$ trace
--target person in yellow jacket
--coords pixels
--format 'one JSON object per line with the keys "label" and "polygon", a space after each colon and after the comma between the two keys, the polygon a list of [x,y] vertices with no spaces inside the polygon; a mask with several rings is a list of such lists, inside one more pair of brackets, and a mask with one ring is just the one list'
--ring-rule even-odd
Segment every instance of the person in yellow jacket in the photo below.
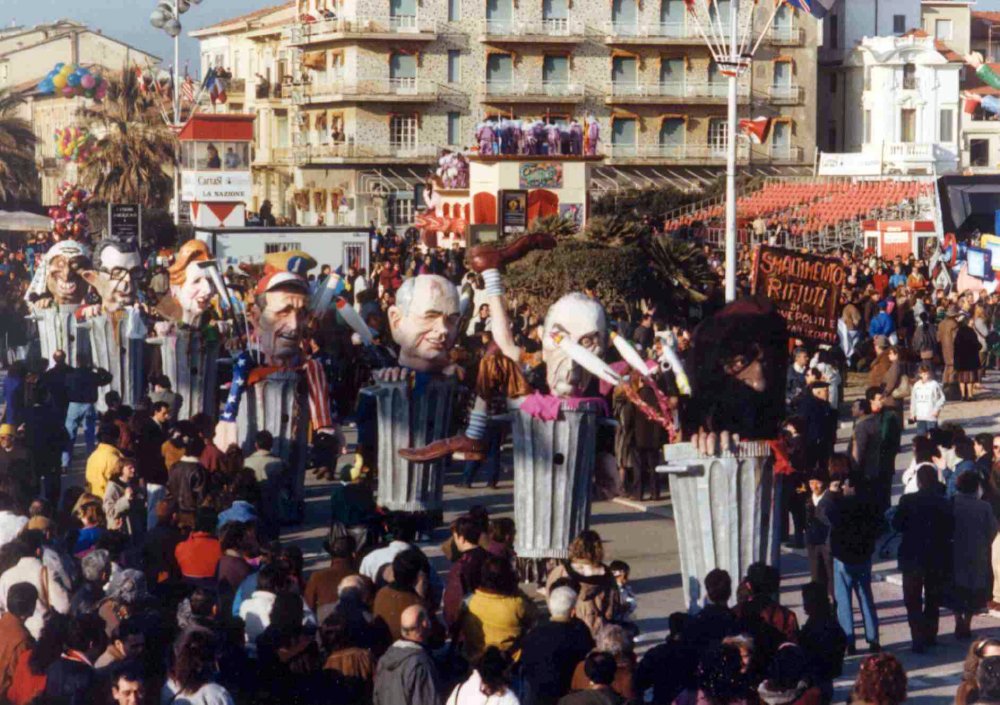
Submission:
{"label": "person in yellow jacket", "polygon": [[98,439],[99,443],[87,461],[85,475],[89,491],[99,497],[103,497],[112,471],[116,469],[123,455],[114,444],[119,438],[119,429],[113,425],[101,426]]}
{"label": "person in yellow jacket", "polygon": [[517,577],[508,558],[491,554],[483,563],[480,584],[469,598],[463,612],[459,637],[462,643],[464,656],[474,664],[489,646],[495,646],[516,660],[520,657],[520,641],[537,619],[537,612],[532,602],[519,590]]}

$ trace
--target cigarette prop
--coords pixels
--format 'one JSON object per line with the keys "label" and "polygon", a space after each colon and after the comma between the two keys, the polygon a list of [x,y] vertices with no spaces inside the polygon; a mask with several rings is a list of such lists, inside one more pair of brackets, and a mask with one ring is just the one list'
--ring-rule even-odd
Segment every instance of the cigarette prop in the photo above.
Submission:
{"label": "cigarette prop", "polygon": [[621,383],[621,377],[602,360],[597,356],[563,335],[556,333],[552,337],[555,342],[572,360],[597,377],[610,384],[616,386]]}
{"label": "cigarette prop", "polygon": [[665,344],[662,348],[663,351],[662,356],[670,366],[673,371],[678,390],[683,396],[690,396],[691,392],[691,386],[682,363],[673,348]]}
{"label": "cigarette prop", "polygon": [[623,337],[612,331],[610,334],[611,341],[623,360],[644,377],[651,377],[651,372],[645,361],[636,349],[632,346],[630,342]]}
{"label": "cigarette prop", "polygon": [[369,329],[353,306],[346,301],[343,297],[338,297],[336,303],[337,311],[348,325],[358,334],[365,345],[374,345],[374,339]]}
{"label": "cigarette prop", "polygon": [[204,270],[208,275],[212,282],[213,286],[218,294],[220,308],[225,312],[232,312],[232,304],[229,292],[215,262],[213,261],[203,261],[195,263],[198,268]]}
{"label": "cigarette prop", "polygon": [[344,283],[343,278],[331,271],[325,280],[324,286],[318,289],[313,295],[311,303],[311,309],[318,313],[326,310],[331,303],[334,297],[340,294],[344,291]]}

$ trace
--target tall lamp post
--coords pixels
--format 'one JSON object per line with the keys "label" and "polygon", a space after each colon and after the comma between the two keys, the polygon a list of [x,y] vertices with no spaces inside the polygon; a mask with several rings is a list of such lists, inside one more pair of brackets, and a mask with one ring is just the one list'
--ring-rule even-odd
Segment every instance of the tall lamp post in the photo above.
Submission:
{"label": "tall lamp post", "polygon": [[729,0],[729,17],[722,17],[720,12],[721,0],[691,0],[686,3],[689,21],[705,42],[721,72],[728,78],[728,104],[726,134],[726,160],[725,247],[725,294],[727,303],[736,299],[737,238],[736,217],[736,172],[737,160],[739,79],[750,69],[753,56],[772,25],[785,0],[769,0],[773,6],[765,24],[758,29],[754,26],[758,1],[751,2],[741,18],[741,0]]}
{"label": "tall lamp post", "polygon": [[[172,126],[176,134],[182,125],[180,99],[179,54],[180,35],[183,30],[179,17],[190,9],[191,4],[200,4],[203,0],[160,0],[150,16],[150,23],[154,28],[161,29],[174,40],[174,55],[172,85]],[[179,172],[180,156],[178,152],[175,159],[174,172],[174,200],[173,207],[174,225],[180,225],[180,183]]]}

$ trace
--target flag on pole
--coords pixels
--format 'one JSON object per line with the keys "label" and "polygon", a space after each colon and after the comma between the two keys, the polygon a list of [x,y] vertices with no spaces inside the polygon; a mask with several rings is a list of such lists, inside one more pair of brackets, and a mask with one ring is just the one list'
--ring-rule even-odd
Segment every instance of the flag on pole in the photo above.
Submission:
{"label": "flag on pole", "polygon": [[821,19],[827,15],[831,11],[837,0],[784,0],[785,4],[791,7],[811,14],[816,18]]}
{"label": "flag on pole", "polygon": [[181,100],[185,103],[190,104],[194,102],[195,92],[195,86],[194,82],[190,76],[185,76],[185,78],[181,85],[180,92]]}
{"label": "flag on pole", "polygon": [[226,103],[227,99],[225,80],[219,74],[216,68],[213,67],[208,70],[202,85],[202,90],[208,91],[212,103]]}
{"label": "flag on pole", "polygon": [[755,119],[744,119],[739,121],[739,128],[743,133],[748,135],[751,141],[755,144],[761,144],[767,140],[771,123],[771,119],[767,117],[759,117]]}

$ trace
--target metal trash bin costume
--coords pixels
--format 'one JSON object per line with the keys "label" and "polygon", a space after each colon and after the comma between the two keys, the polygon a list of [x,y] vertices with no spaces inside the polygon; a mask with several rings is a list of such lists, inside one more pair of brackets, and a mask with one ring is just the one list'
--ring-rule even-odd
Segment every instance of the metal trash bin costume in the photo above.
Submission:
{"label": "metal trash bin costume", "polygon": [[221,342],[220,329],[208,320],[212,299],[219,293],[225,298],[230,298],[206,243],[191,239],[180,248],[174,261],[168,269],[170,288],[169,294],[156,303],[156,312],[166,320],[153,326],[157,335],[146,342],[158,347],[160,368],[170,381],[172,389],[182,398],[178,418],[188,418],[201,412],[214,416],[217,409],[217,364]]}
{"label": "metal trash bin costume", "polygon": [[[656,470],[668,474],[681,560],[682,586],[689,609],[696,612],[704,595],[703,581],[709,570],[717,567],[728,571],[735,581],[743,577],[751,563],[760,562],[777,566],[782,516],[781,488],[784,481],[772,451],[778,431],[784,412],[784,388],[788,335],[784,321],[767,299],[745,298],[732,303],[695,328],[689,359],[699,361],[691,370],[692,393],[683,410],[685,430],[696,442],[666,445],[663,452],[667,463]],[[745,440],[731,444],[732,433]]]}
{"label": "metal trash bin costume", "polygon": [[377,372],[375,385],[366,392],[375,397],[377,410],[378,504],[391,512],[432,513],[442,510],[444,461],[440,459],[429,463],[413,463],[399,455],[400,449],[425,445],[449,436],[452,431],[452,409],[456,386],[453,375],[445,374],[450,364],[449,354],[457,339],[460,314],[458,290],[449,280],[437,275],[421,275],[405,281],[396,294],[396,303],[387,311],[393,340],[399,347],[398,367]]}
{"label": "metal trash bin costume", "polygon": [[296,524],[303,518],[305,469],[309,456],[309,428],[311,423],[314,435],[334,432],[325,372],[319,359],[301,359],[301,344],[308,316],[309,289],[304,274],[316,262],[303,254],[285,252],[269,258],[266,262],[265,274],[256,287],[256,304],[252,311],[253,337],[257,340],[259,364],[247,353],[243,353],[235,360],[232,383],[216,433],[215,445],[224,450],[236,442],[248,456],[253,451],[256,434],[265,429],[274,436],[273,453],[286,462],[288,475],[283,479],[289,505],[282,507],[283,521]]}
{"label": "metal trash bin costume", "polygon": [[123,404],[132,405],[142,396],[144,385],[143,359],[145,338],[148,332],[141,313],[135,305],[137,298],[137,284],[143,273],[141,258],[137,248],[134,244],[106,238],[97,244],[93,258],[95,267],[84,271],[80,274],[95,290],[101,298],[101,305],[80,309],[76,315],[82,320],[78,327],[87,331],[90,342],[91,364],[112,374],[112,382],[101,390],[97,404],[98,411],[107,410],[103,394],[112,389],[120,394]]}
{"label": "metal trash bin costume", "polygon": [[81,271],[90,268],[90,249],[85,245],[73,240],[63,240],[52,245],[42,258],[25,296],[31,310],[31,319],[37,324],[41,357],[49,361],[56,350],[66,351],[68,364],[75,367],[90,362],[89,337],[78,333],[76,315],[86,296],[88,285],[81,276]]}

